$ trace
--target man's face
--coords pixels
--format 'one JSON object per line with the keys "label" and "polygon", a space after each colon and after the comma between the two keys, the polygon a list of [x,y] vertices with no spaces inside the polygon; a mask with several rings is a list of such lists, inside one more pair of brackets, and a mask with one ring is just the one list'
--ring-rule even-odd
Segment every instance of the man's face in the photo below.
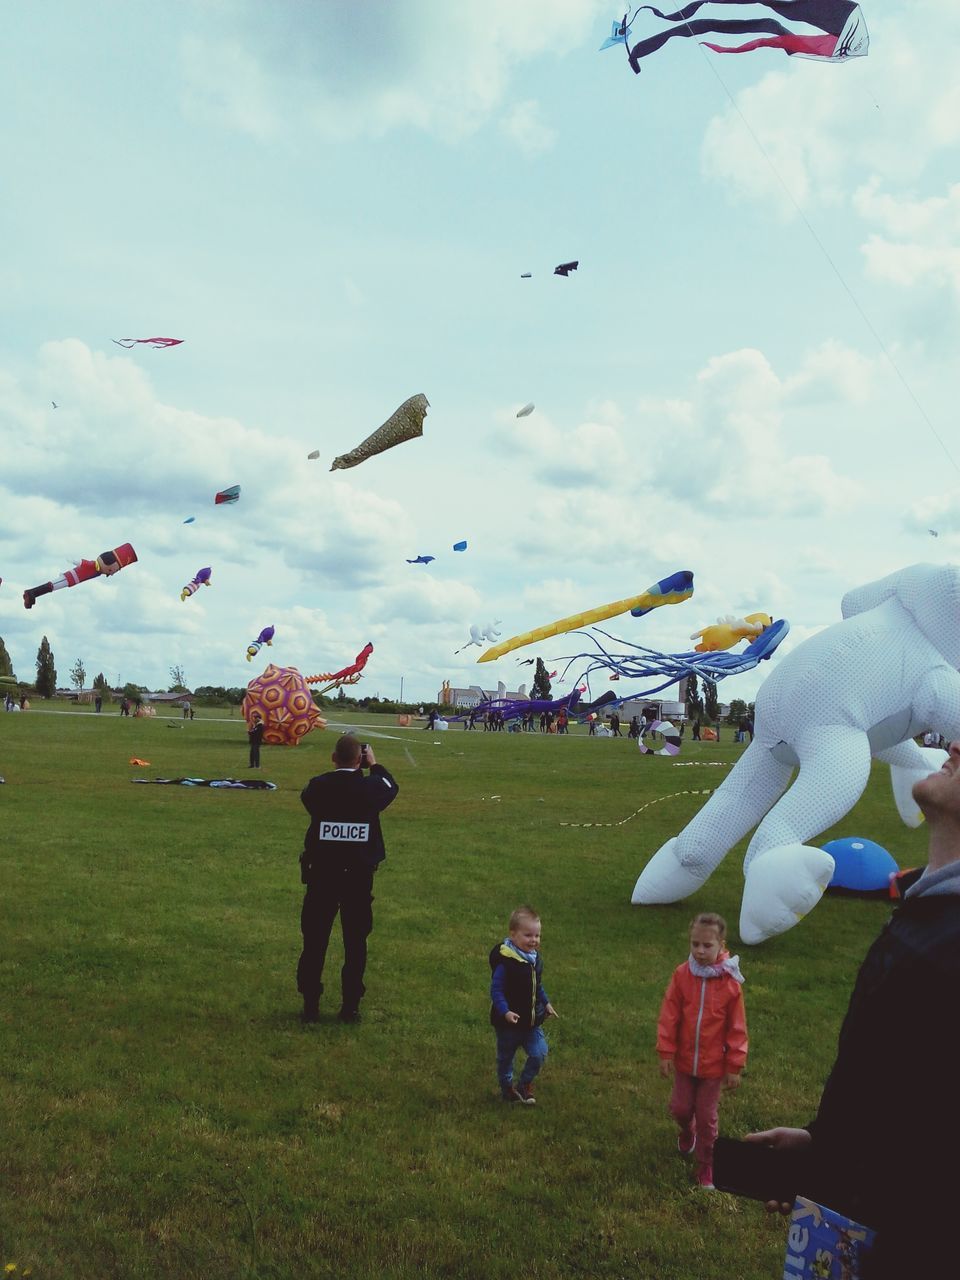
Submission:
{"label": "man's face", "polygon": [[960,821],[960,741],[953,741],[948,748],[948,758],[939,770],[928,775],[914,784],[912,793],[915,801],[927,817],[934,813],[952,814]]}

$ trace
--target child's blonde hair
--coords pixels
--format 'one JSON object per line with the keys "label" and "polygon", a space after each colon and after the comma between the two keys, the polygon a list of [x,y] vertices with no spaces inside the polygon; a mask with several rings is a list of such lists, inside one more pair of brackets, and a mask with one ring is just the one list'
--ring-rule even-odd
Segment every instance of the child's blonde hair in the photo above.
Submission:
{"label": "child's blonde hair", "polygon": [[540,922],[540,917],[538,912],[530,905],[525,904],[516,908],[512,913],[509,919],[508,928],[509,933],[516,931],[522,921],[531,921]]}
{"label": "child's blonde hair", "polygon": [[716,913],[712,912],[703,912],[698,914],[690,921],[689,932],[691,932],[695,926],[713,927],[717,929],[719,941],[724,942],[726,935],[726,923],[723,917]]}

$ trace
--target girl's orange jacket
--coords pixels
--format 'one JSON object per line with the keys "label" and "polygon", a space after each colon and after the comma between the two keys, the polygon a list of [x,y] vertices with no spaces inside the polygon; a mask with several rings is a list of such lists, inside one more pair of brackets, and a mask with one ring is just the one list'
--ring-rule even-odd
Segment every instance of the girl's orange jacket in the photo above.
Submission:
{"label": "girl's orange jacket", "polygon": [[[699,1078],[716,1079],[728,1074],[739,1074],[746,1063],[748,1040],[741,984],[728,972],[709,977],[695,976],[686,960],[674,971],[662,1003],[657,1028],[657,1053],[661,1059],[672,1059],[676,1070]],[[723,953],[720,963],[728,957]]]}

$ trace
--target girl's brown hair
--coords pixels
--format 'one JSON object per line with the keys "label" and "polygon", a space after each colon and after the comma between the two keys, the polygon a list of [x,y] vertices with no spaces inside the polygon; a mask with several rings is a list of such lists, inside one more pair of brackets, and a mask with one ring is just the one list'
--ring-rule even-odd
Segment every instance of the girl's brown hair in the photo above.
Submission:
{"label": "girl's brown hair", "polygon": [[691,932],[695,926],[713,927],[717,929],[720,941],[725,940],[726,932],[726,923],[723,917],[716,913],[712,912],[704,912],[696,915],[690,923],[689,928]]}

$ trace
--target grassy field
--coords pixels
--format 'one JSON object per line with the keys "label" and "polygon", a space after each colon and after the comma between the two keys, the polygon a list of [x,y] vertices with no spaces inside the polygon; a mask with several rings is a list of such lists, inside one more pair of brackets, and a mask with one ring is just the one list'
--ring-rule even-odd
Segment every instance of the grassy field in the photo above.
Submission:
{"label": "grassy field", "polygon": [[[705,797],[683,793],[717,786],[742,747],[686,743],[681,762],[640,756],[630,740],[406,730],[365,715],[366,736],[400,783],[401,795],[383,819],[389,857],[378,875],[362,1026],[336,1022],[339,945],[331,947],[321,1024],[302,1028],[295,984],[301,893],[297,861],[306,824],[298,793],[310,776],[327,768],[335,733],[314,733],[297,749],[265,748],[263,773],[279,790],[253,793],[130,785],[139,776],[245,776],[245,727],[225,713],[200,713],[193,723],[37,711],[0,717],[0,853],[3,1181],[0,1196],[0,1265],[13,1260],[39,1280],[70,1277],[378,1277],[656,1277],[660,1280],[757,1280],[781,1274],[785,1229],[750,1202],[694,1190],[678,1152],[653,1049],[656,1014],[669,973],[686,955],[686,925],[694,908],[722,911],[735,937],[742,877],[740,848],[695,898],[672,907],[632,909],[628,896],[646,857],[690,818]],[[741,954],[752,1051],[741,1091],[720,1108],[725,1133],[809,1119],[830,1062],[854,972],[888,911],[883,902],[827,899],[793,932]],[[499,1103],[488,1014],[488,952],[519,902],[531,901],[542,912],[545,984],[562,1018],[549,1026],[551,1050],[532,1108]],[[865,834],[892,849],[902,866],[924,861],[924,834],[901,828],[879,766],[859,807],[833,835]],[[614,821],[656,796],[675,796],[611,829],[560,828],[560,821]]]}

